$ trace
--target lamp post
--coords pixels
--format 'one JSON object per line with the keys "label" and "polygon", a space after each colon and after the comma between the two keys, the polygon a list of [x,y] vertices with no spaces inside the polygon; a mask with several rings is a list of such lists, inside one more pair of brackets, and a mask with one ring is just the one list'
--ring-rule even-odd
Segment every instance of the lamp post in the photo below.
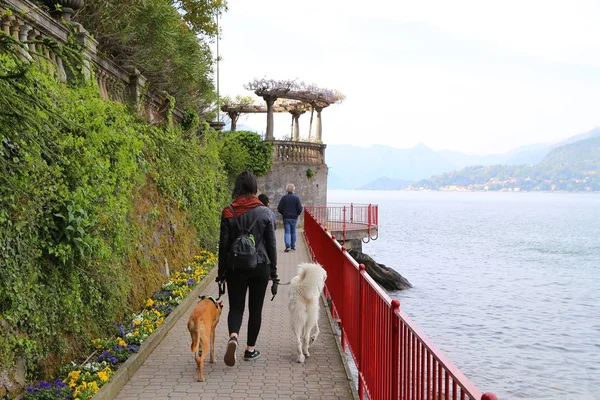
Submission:
{"label": "lamp post", "polygon": [[219,41],[220,37],[219,30],[219,13],[217,10],[216,21],[217,28],[216,43],[216,78],[217,100],[217,121],[221,123],[220,112],[220,98],[219,77],[219,63],[220,59],[219,52]]}

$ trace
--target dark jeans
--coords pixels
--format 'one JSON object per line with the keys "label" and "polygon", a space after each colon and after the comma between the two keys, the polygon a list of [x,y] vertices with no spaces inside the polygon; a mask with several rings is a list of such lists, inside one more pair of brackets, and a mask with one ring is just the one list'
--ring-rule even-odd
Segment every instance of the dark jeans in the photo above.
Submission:
{"label": "dark jeans", "polygon": [[296,229],[297,219],[283,219],[284,229],[284,240],[286,249],[291,247],[295,249],[296,243]]}
{"label": "dark jeans", "polygon": [[249,272],[243,271],[227,272],[226,278],[228,291],[229,304],[228,325],[229,333],[239,333],[245,307],[246,292],[249,292],[248,300],[249,318],[248,322],[247,343],[248,346],[255,346],[260,329],[262,320],[262,310],[266,291],[269,279],[269,269],[264,265],[258,265],[255,271]]}

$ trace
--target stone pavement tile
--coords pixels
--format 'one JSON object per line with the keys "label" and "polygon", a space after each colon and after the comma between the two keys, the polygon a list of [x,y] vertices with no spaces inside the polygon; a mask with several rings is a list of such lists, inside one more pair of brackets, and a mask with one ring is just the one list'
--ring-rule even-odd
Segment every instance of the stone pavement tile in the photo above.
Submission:
{"label": "stone pavement tile", "polygon": [[[289,286],[280,286],[278,295],[271,302],[270,284],[266,296],[261,330],[256,347],[263,353],[261,359],[250,362],[242,360],[245,347],[247,316],[246,308],[241,331],[236,363],[235,367],[226,367],[222,361],[228,337],[227,328],[228,301],[224,296],[225,309],[216,331],[216,364],[205,363],[204,370],[205,382],[197,382],[196,366],[190,350],[190,336],[187,330],[187,319],[192,308],[184,314],[117,396],[118,400],[131,400],[151,398],[180,400],[205,399],[261,398],[266,399],[353,399],[349,381],[335,342],[336,338],[329,326],[323,306],[320,315],[321,334],[311,349],[311,355],[303,365],[295,362],[295,340],[292,336],[287,306],[287,293]],[[302,262],[309,262],[310,258],[301,231],[298,232],[297,251],[287,253],[283,251],[283,230],[278,230],[278,273],[282,282],[288,282],[296,273],[297,265]],[[216,285],[211,285],[205,295],[218,295]]]}

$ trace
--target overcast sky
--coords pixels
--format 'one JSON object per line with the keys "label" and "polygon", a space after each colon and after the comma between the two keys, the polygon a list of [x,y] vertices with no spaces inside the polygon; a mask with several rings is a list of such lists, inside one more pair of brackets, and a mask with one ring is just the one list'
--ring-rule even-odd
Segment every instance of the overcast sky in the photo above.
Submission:
{"label": "overcast sky", "polygon": [[[323,142],[361,145],[382,144],[398,147],[410,147],[422,143],[436,150],[446,149],[478,154],[503,152],[528,144],[555,142],[600,126],[600,1],[554,0],[472,0],[411,0],[371,1],[305,0],[300,2],[267,0],[229,0],[229,11],[221,17],[222,36],[220,43],[220,95],[254,95],[242,86],[254,78],[294,79],[342,91],[348,99],[323,111]],[[291,116],[281,114],[275,119],[275,137],[290,135]],[[266,124],[266,114],[240,118],[240,123],[264,132]],[[301,136],[308,136],[309,115],[300,117]]]}

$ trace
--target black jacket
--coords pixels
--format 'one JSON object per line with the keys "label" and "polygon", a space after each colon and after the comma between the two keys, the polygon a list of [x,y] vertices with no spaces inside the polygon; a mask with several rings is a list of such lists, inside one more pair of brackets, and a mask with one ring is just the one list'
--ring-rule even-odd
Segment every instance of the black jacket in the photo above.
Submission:
{"label": "black jacket", "polygon": [[283,219],[297,219],[303,210],[300,199],[298,196],[292,193],[288,193],[282,197],[279,203],[277,208],[278,212],[282,215]]}
{"label": "black jacket", "polygon": [[[270,276],[272,279],[277,278],[277,258],[275,234],[270,211],[267,207],[259,206],[237,217],[241,227],[248,228],[258,218],[257,222],[253,226],[251,232],[255,239],[257,247],[258,264],[256,268],[255,274]],[[224,279],[227,269],[227,257],[232,243],[238,235],[239,231],[234,218],[227,218],[221,217],[220,233],[218,265],[218,280]]]}

